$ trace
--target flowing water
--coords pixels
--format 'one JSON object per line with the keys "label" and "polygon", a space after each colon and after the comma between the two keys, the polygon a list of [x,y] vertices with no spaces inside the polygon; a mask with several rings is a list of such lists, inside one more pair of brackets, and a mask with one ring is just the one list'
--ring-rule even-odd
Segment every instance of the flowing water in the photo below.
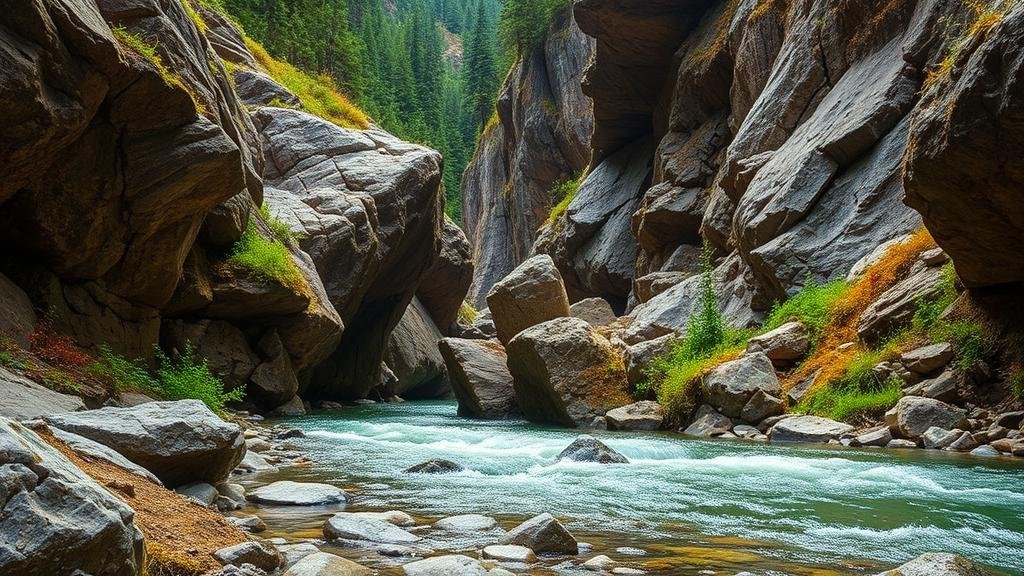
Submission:
{"label": "flowing water", "polygon": [[[403,510],[425,524],[443,516],[477,512],[498,518],[506,529],[535,514],[549,512],[560,518],[579,539],[593,546],[581,559],[603,553],[654,574],[738,573],[814,575],[873,574],[929,551],[952,551],[1010,574],[1024,574],[1024,467],[1010,459],[987,460],[939,452],[796,448],[727,441],[700,441],[669,434],[598,433],[603,441],[630,459],[628,466],[555,462],[555,457],[578,433],[517,422],[473,421],[457,417],[455,403],[409,403],[366,406],[286,420],[286,424],[306,430],[308,437],[296,441],[316,463],[312,468],[287,470],[260,481],[282,478],[329,481],[353,490],[356,496],[349,510]],[[270,526],[270,536],[316,537],[327,510],[313,515],[286,510],[257,510]],[[403,469],[431,458],[446,458],[462,464],[467,471],[448,475],[403,474]],[[440,551],[471,550],[481,542],[448,539],[426,531],[429,544]],[[571,574],[580,562],[561,558],[528,570],[532,574]],[[378,559],[386,574],[393,560]]]}

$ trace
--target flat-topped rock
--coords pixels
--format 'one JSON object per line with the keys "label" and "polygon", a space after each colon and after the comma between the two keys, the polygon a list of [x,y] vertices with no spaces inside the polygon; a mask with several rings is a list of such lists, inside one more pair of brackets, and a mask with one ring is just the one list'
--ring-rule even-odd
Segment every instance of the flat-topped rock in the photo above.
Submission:
{"label": "flat-topped rock", "polygon": [[594,298],[588,298],[575,303],[570,306],[570,312],[571,316],[582,319],[596,327],[607,326],[616,320],[616,316],[610,305],[605,299],[596,297]]}
{"label": "flat-topped rock", "polygon": [[326,538],[365,541],[386,544],[408,544],[418,542],[421,538],[400,528],[389,522],[364,517],[354,514],[342,512],[334,515],[326,521],[323,527],[323,532]]}
{"label": "flat-topped rock", "polygon": [[784,419],[775,424],[768,432],[770,442],[777,443],[823,443],[837,439],[842,435],[854,430],[854,426],[817,416],[803,415]]}
{"label": "flat-topped rock", "polygon": [[416,522],[408,513],[395,510],[382,512],[353,512],[352,514],[361,517],[388,522],[400,527],[408,527],[415,526]]}
{"label": "flat-topped rock", "polygon": [[906,352],[900,356],[900,362],[908,369],[919,374],[928,374],[934,372],[947,365],[953,357],[954,353],[952,345],[945,342],[943,342],[922,347]]}
{"label": "flat-topped rock", "polygon": [[429,558],[409,563],[402,566],[405,576],[511,576],[510,572],[500,568],[486,568],[480,561],[464,555],[448,555]]}
{"label": "flat-topped rock", "polygon": [[231,565],[240,566],[244,564],[249,564],[259,569],[269,572],[276,570],[282,563],[283,559],[275,546],[265,541],[257,539],[247,541],[220,549],[213,553],[213,557],[223,565]]}
{"label": "flat-topped rock", "polygon": [[484,548],[481,555],[485,559],[491,559],[503,562],[511,562],[528,564],[537,561],[534,551],[527,547],[514,545],[492,545]]}
{"label": "flat-topped rock", "polygon": [[747,353],[762,352],[775,364],[783,364],[790,363],[803,357],[810,348],[810,335],[803,323],[794,321],[786,323],[764,334],[751,338],[748,342]]}
{"label": "flat-topped rock", "polygon": [[650,431],[659,430],[663,425],[665,413],[661,405],[653,401],[641,401],[611,410],[604,414],[609,430],[631,430]]}
{"label": "flat-topped rock", "polygon": [[267,505],[292,506],[314,506],[343,505],[347,503],[348,497],[344,490],[329,484],[297,482],[284,480],[254,489],[247,494],[247,499],[255,503]]}
{"label": "flat-topped rock", "polygon": [[85,410],[86,406],[79,397],[53,391],[30,380],[16,373],[0,367],[0,398],[4,398],[0,405],[0,416],[19,421],[24,421],[61,413]]}

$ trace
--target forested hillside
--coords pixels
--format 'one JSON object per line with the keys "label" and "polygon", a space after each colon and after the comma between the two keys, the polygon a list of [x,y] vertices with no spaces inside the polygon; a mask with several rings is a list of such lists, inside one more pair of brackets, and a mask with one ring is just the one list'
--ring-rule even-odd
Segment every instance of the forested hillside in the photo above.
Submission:
{"label": "forested hillside", "polygon": [[401,137],[437,148],[445,158],[444,177],[448,215],[461,222],[459,179],[472,151],[479,128],[489,118],[502,70],[497,37],[501,0],[223,0],[223,6],[242,26],[247,34],[264,45],[270,54],[309,72],[329,74],[378,124]]}

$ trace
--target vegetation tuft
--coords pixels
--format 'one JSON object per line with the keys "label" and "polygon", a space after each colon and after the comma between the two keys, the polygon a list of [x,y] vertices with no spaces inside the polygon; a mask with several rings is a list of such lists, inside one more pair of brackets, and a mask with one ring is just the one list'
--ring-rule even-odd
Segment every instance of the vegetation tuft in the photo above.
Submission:
{"label": "vegetation tuft", "polygon": [[[284,224],[280,223],[274,232],[275,237],[271,239],[265,238],[259,231],[252,216],[241,238],[235,243],[229,258],[231,262],[269,280],[275,280],[298,291],[306,291],[306,283],[288,248],[277,234],[284,234]],[[289,239],[292,232],[288,231]]]}
{"label": "vegetation tuft", "polygon": [[546,222],[549,225],[554,223],[567,209],[569,205],[575,197],[586,175],[585,173],[581,173],[575,178],[563,181],[554,185],[549,194],[553,206]]}
{"label": "vegetation tuft", "polygon": [[820,284],[809,278],[798,293],[783,302],[776,302],[763,326],[763,331],[773,330],[788,322],[795,321],[801,321],[809,330],[814,340],[826,326],[830,318],[833,308],[838,301],[845,296],[849,288],[848,284],[841,279],[824,284]]}
{"label": "vegetation tuft", "polygon": [[479,312],[471,305],[467,302],[464,301],[460,306],[457,317],[459,323],[466,325],[472,324],[475,320]]}
{"label": "vegetation tuft", "polygon": [[156,50],[156,46],[146,41],[140,36],[130,32],[122,26],[114,26],[111,30],[120,44],[145,59],[154,67],[158,74],[167,86],[180,88],[190,97],[198,114],[207,114],[207,109],[194,91],[184,83],[180,77],[166,66]]}
{"label": "vegetation tuft", "polygon": [[1013,5],[1015,0],[966,0],[966,6],[973,12],[973,17],[969,23],[951,26],[952,33],[957,35],[950,40],[946,54],[936,67],[928,72],[922,87],[922,91],[926,91],[943,79],[949,76],[954,65],[962,52],[971,42],[975,38],[986,36],[992,28],[1002,21]]}

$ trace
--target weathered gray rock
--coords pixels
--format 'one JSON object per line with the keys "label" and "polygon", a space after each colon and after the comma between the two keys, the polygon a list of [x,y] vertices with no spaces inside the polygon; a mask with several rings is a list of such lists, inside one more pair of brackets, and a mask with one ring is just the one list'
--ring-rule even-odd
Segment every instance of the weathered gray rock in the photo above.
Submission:
{"label": "weathered gray rock", "polygon": [[747,422],[756,423],[762,421],[764,418],[781,414],[784,410],[784,404],[782,400],[765,392],[765,391],[758,388],[743,407],[740,416],[741,419]]}
{"label": "weathered gray rock", "polygon": [[800,322],[789,322],[777,328],[764,334],[751,338],[748,342],[747,353],[762,352],[775,364],[783,365],[800,359],[806,354],[810,346],[810,336],[806,327]]}
{"label": "weathered gray rock", "polygon": [[682,433],[688,435],[702,437],[714,437],[722,435],[731,430],[733,425],[731,419],[723,415],[710,406],[704,404],[699,407],[693,421]]}
{"label": "weathered gray rock", "polygon": [[510,341],[506,347],[509,371],[513,377],[517,402],[524,416],[531,421],[547,423],[570,427],[587,426],[610,409],[629,403],[630,399],[625,392],[626,382],[625,370],[619,355],[607,340],[585,321],[577,318],[557,318],[526,329]]}
{"label": "weathered gray rock", "polygon": [[429,270],[423,275],[417,288],[417,298],[428,312],[434,323],[443,334],[452,336],[451,328],[455,325],[459,311],[464,302],[473,279],[474,265],[471,246],[463,230],[445,216],[440,251],[436,260]]}
{"label": "weathered gray rock", "polygon": [[693,275],[693,273],[679,272],[673,272],[654,272],[643,276],[634,280],[633,291],[639,303],[645,303],[653,298],[685,280]]}
{"label": "weathered gray rock", "polygon": [[235,424],[224,422],[197,399],[165,402],[152,402],[129,408],[109,408],[44,417],[51,426],[85,437],[110,447],[130,460],[152,472],[168,486],[173,487],[197,481],[216,483],[224,479],[245,456],[245,447],[241,429]]}
{"label": "weathered gray rock", "polygon": [[236,92],[244,104],[252,106],[301,107],[301,102],[297,96],[279,84],[263,72],[249,69],[239,68],[233,74]]}
{"label": "weathered gray rock", "polygon": [[284,576],[370,576],[373,571],[356,563],[332,554],[320,552],[315,552],[303,557],[285,571]]}
{"label": "weathered gray rock", "polygon": [[1000,451],[992,447],[991,445],[986,444],[977,447],[970,451],[970,455],[978,457],[996,457],[1000,456]]}
{"label": "weathered gray rock", "polygon": [[255,473],[276,471],[277,467],[272,464],[265,458],[256,452],[246,451],[243,458],[232,472],[234,474],[251,474]]}
{"label": "weathered gray rock", "polygon": [[567,460],[582,462],[593,462],[605,464],[624,464],[629,462],[627,458],[594,437],[587,435],[581,435],[567,447],[557,456],[556,461]]}
{"label": "weathered gray rock", "polygon": [[875,576],[992,576],[991,572],[976,565],[959,555],[944,553],[926,553],[892,570]]}
{"label": "weathered gray rock", "polygon": [[965,452],[970,451],[979,446],[979,443],[970,432],[961,432],[958,437],[953,440],[945,449],[952,451]]}
{"label": "weathered gray rock", "polygon": [[27,348],[30,344],[29,337],[35,331],[36,317],[33,305],[25,293],[5,276],[0,273],[0,334],[12,339],[23,348]]}
{"label": "weathered gray rock", "polygon": [[908,325],[921,300],[934,300],[940,294],[943,275],[942,267],[928,267],[919,262],[915,264],[905,278],[887,290],[865,309],[858,321],[858,336],[866,342],[873,343],[899,329]]}
{"label": "weathered gray rock", "polygon": [[299,384],[290,358],[276,330],[270,330],[261,337],[256,346],[262,361],[252,372],[246,396],[266,406],[276,408],[288,402],[297,395]]}
{"label": "weathered gray rock", "polygon": [[655,359],[667,355],[673,348],[679,340],[675,334],[667,334],[655,339],[641,342],[626,348],[623,354],[629,384],[635,386],[647,379],[647,373]]}
{"label": "weathered gray rock", "polygon": [[438,344],[441,355],[444,359],[452,389],[459,404],[459,415],[469,417],[495,419],[506,418],[518,412],[513,385],[513,379],[507,368],[507,356],[503,347],[498,343],[486,340],[471,340],[455,338],[444,338]]}
{"label": "weathered gray rock", "polygon": [[226,516],[225,518],[230,524],[244,531],[251,533],[257,533],[265,531],[267,527],[263,520],[256,516],[241,516],[237,517],[233,516]]}
{"label": "weathered gray rock", "polygon": [[400,527],[408,527],[415,526],[416,522],[411,516],[406,513],[395,510],[382,512],[356,512],[351,514],[361,517],[385,521]]}
{"label": "weathered gray rock", "polygon": [[900,362],[908,369],[919,374],[930,374],[946,366],[953,357],[953,348],[951,344],[943,342],[926,346],[909,351],[900,356]]}
{"label": "weathered gray rock", "polygon": [[965,432],[959,429],[949,430],[944,429],[937,426],[931,426],[920,436],[925,448],[936,449],[942,449],[947,447],[960,437]]}
{"label": "weathered gray rock", "polygon": [[250,564],[259,569],[269,572],[276,570],[282,563],[281,555],[273,545],[261,540],[251,540],[216,550],[213,554],[214,558],[223,565],[231,565],[240,566],[244,564]]}
{"label": "weathered gray rock", "polygon": [[299,482],[283,480],[249,491],[246,496],[249,501],[259,504],[285,506],[314,506],[343,505],[347,503],[348,497],[344,490],[328,484]]}
{"label": "weathered gray rock", "polygon": [[478,514],[466,514],[442,518],[434,523],[432,527],[442,530],[453,532],[476,532],[492,530],[497,527],[497,522],[494,518]]}
{"label": "weathered gray rock", "polygon": [[433,557],[409,563],[402,566],[403,571],[406,576],[448,576],[452,575],[469,576],[505,576],[508,572],[499,568],[487,569],[479,561],[464,555],[447,555]]}
{"label": "weathered gray rock", "polygon": [[605,416],[609,430],[641,430],[648,431],[659,430],[662,426],[665,416],[665,410],[655,401],[641,401],[608,411]]}
{"label": "weathered gray rock", "polygon": [[129,460],[111,448],[89,439],[57,428],[46,427],[57,439],[65,443],[77,453],[92,458],[109,462],[158,485],[162,485],[161,481],[149,471]]}
{"label": "weathered gray rock", "polygon": [[135,576],[143,570],[144,552],[143,535],[133,523],[133,511],[108,491],[94,481],[32,431],[11,420],[0,418],[0,485],[4,486],[0,520],[0,572],[7,574],[62,574],[78,571],[99,576]]}
{"label": "weathered gray rock", "polygon": [[0,416],[22,421],[34,419],[50,415],[85,410],[85,404],[79,397],[56,392],[38,384],[19,374],[0,367],[0,397],[4,398],[0,406]]}
{"label": "weathered gray rock", "polygon": [[916,442],[909,440],[896,438],[890,441],[885,447],[889,449],[904,449],[919,448]]}
{"label": "weathered gray rock", "polygon": [[935,399],[912,396],[904,396],[897,402],[896,406],[887,412],[885,416],[886,424],[892,429],[894,434],[903,438],[918,439],[931,427],[936,427],[944,429],[962,428],[966,426],[966,411]]}
{"label": "weathered gray rock", "polygon": [[803,415],[784,419],[773,426],[768,432],[769,440],[774,443],[825,443],[831,440],[837,439],[842,435],[854,430],[853,426],[825,418],[815,416]]}
{"label": "weathered gray rock", "polygon": [[578,553],[578,545],[575,539],[558,520],[548,513],[543,513],[522,523],[510,531],[499,540],[500,545],[517,545],[529,548],[538,554],[567,554],[574,555]]}
{"label": "weathered gray rock", "polygon": [[407,473],[442,474],[459,472],[465,469],[461,465],[447,460],[437,459],[433,459],[411,467],[404,471]]}
{"label": "weathered gray rock", "polygon": [[363,541],[386,544],[407,544],[419,541],[420,537],[410,533],[388,522],[342,512],[334,515],[326,521],[323,527],[323,533],[327,539],[342,539]]}
{"label": "weathered gray rock", "polygon": [[616,320],[616,316],[609,303],[605,299],[596,297],[578,301],[570,306],[570,316],[583,319],[595,327],[605,326],[612,323]]}
{"label": "weathered gray rock", "polygon": [[482,551],[482,558],[496,560],[500,562],[507,562],[525,564],[530,564],[537,561],[534,551],[527,547],[514,545],[491,545],[485,547]]}
{"label": "weathered gray rock", "polygon": [[947,370],[935,378],[923,381],[914,386],[913,389],[918,395],[939,400],[948,403],[955,402],[958,398],[959,393],[957,389],[959,377],[953,370]]}
{"label": "weathered gray rock", "polygon": [[434,398],[443,396],[450,391],[445,362],[438,349],[438,342],[443,336],[423,304],[415,296],[391,334],[383,360],[396,377],[395,381],[380,392],[382,397],[397,395],[404,398]]}
{"label": "weathered gray rock", "polygon": [[208,507],[212,506],[218,497],[218,491],[212,485],[202,482],[197,482],[177,487],[174,491],[200,504],[201,506]]}
{"label": "weathered gray rock", "polygon": [[496,328],[499,340],[506,345],[518,334],[526,329],[549,320],[570,315],[569,304],[562,278],[549,255],[537,255],[525,261],[507,276],[495,284],[487,296],[487,303]]}
{"label": "weathered gray rock", "polygon": [[744,407],[753,396],[759,390],[772,397],[781,396],[781,385],[776,375],[771,360],[763,353],[759,352],[742,356],[738,359],[722,364],[703,377],[703,386],[705,393],[705,401],[726,416],[737,418],[741,417]]}
{"label": "weathered gray rock", "polygon": [[286,402],[274,408],[271,414],[277,416],[283,416],[288,417],[301,416],[306,414],[305,404],[301,398],[297,395],[294,395]]}

